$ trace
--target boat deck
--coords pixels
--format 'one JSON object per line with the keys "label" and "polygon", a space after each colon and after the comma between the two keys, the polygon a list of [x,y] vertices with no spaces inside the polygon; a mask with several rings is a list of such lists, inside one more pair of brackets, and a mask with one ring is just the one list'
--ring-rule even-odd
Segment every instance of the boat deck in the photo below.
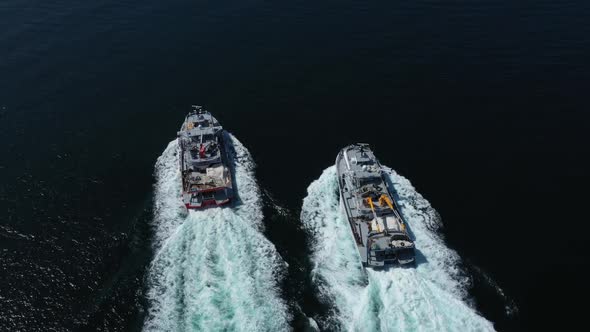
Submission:
{"label": "boat deck", "polygon": [[[343,149],[337,157],[336,162],[342,207],[345,213],[360,254],[362,263],[367,266],[385,266],[397,261],[397,254],[408,248],[413,248],[413,243],[407,235],[406,227],[393,199],[388,186],[383,177],[381,167],[370,148],[365,144],[355,144]],[[402,236],[400,240],[393,240],[393,236]],[[405,264],[410,261],[405,258],[400,260]]]}

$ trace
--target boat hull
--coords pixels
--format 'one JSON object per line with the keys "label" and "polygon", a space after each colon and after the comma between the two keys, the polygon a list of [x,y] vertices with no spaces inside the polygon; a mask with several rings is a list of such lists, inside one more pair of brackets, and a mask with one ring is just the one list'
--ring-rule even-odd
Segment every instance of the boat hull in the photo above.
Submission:
{"label": "boat hull", "polygon": [[[352,145],[340,151],[336,159],[336,166],[339,189],[340,204],[342,212],[350,227],[353,239],[357,247],[362,265],[368,267],[379,269],[397,265],[413,264],[414,260],[414,245],[406,231],[405,226],[400,213],[397,209],[397,204],[393,200],[393,196],[387,183],[381,172],[381,167],[375,158],[373,172],[367,172],[365,168],[355,168],[355,164],[350,162],[346,153],[347,149],[358,149],[361,145]],[[383,202],[389,202],[389,207],[383,204],[382,210],[376,212],[373,208],[377,201],[371,201],[370,205],[371,211],[366,205],[368,197],[360,198],[359,188],[351,184],[356,182],[356,175],[351,174],[359,174],[376,183],[379,191],[375,192],[381,199],[384,195]],[[396,236],[404,237],[404,241],[397,241]],[[375,225],[385,227],[376,229]],[[397,242],[401,242],[401,246],[396,246]],[[368,146],[362,145],[364,147],[369,151]]]}
{"label": "boat hull", "polygon": [[209,112],[204,112],[199,108],[187,116],[178,134],[178,140],[180,155],[180,170],[182,179],[181,196],[184,206],[188,209],[200,209],[226,205],[231,202],[234,196],[233,187],[233,170],[231,166],[228,143],[230,141],[227,133]]}

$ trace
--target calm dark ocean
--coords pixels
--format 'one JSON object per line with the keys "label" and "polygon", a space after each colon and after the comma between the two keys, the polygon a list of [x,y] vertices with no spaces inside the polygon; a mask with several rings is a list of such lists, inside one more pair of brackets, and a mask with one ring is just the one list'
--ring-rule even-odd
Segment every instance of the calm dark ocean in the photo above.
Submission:
{"label": "calm dark ocean", "polygon": [[499,330],[582,329],[587,320],[585,303],[590,296],[588,265],[588,197],[589,173],[590,1],[471,1],[288,1],[112,0],[79,1],[2,0],[0,8],[0,331],[141,330],[147,309],[145,275],[153,255],[151,226],[155,161],[175,135],[190,104],[203,104],[250,150],[258,166],[256,175],[267,203],[273,200],[290,211],[278,216],[269,203],[265,211],[266,236],[290,266],[281,291],[293,315],[292,327],[301,329],[306,316],[320,317],[332,309],[319,301],[309,279],[308,240],[298,218],[308,185],[332,164],[339,149],[355,141],[371,142],[381,162],[405,176],[442,216],[446,245],[456,250],[473,279],[472,296],[475,308]]}

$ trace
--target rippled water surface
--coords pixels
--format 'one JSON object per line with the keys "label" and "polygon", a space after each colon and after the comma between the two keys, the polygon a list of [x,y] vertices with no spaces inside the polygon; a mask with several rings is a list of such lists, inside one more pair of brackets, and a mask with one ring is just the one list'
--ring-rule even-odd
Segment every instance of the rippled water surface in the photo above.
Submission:
{"label": "rippled water surface", "polygon": [[[466,327],[501,330],[576,329],[583,319],[582,307],[573,303],[588,297],[585,210],[588,183],[588,106],[586,89],[590,84],[590,4],[586,1],[273,1],[125,0],[83,1],[4,0],[0,7],[0,330],[56,331],[79,330],[303,329],[307,327],[393,330]],[[405,211],[412,215],[427,264],[390,274],[368,273],[369,287],[357,283],[355,265],[341,267],[351,259],[346,243],[333,241],[344,230],[331,209],[335,204],[329,188],[329,170],[339,149],[355,141],[370,142],[382,163],[391,167],[391,179],[410,203]],[[237,154],[244,153],[241,207],[179,215],[170,194],[177,180],[171,143],[189,104],[205,104],[236,138]],[[320,219],[305,219],[310,200],[321,200]],[[360,312],[350,305],[357,297],[364,304]],[[419,229],[435,220],[438,227]],[[325,257],[317,249],[329,250]]]}

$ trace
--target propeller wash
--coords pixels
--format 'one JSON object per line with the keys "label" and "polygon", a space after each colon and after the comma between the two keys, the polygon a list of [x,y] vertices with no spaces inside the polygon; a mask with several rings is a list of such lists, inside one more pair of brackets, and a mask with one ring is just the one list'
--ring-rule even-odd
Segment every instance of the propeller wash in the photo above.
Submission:
{"label": "propeller wash", "polygon": [[156,172],[154,226],[156,230],[155,255],[148,274],[149,291],[147,295],[150,306],[144,326],[145,331],[277,331],[289,329],[290,316],[286,304],[280,296],[279,283],[284,273],[286,263],[281,259],[272,243],[263,236],[263,219],[260,192],[254,177],[254,164],[248,150],[233,136],[226,134],[231,147],[230,155],[235,171],[236,188],[239,192],[238,202],[230,207],[187,211],[180,203],[181,174],[178,167],[180,150],[176,140],[170,143],[156,163]]}
{"label": "propeller wash", "polygon": [[330,304],[334,308],[329,316],[317,319],[321,328],[327,330],[370,331],[493,331],[493,325],[477,313],[468,302],[467,289],[471,280],[460,269],[460,259],[456,252],[446,247],[438,232],[441,224],[436,212],[430,205],[413,187],[410,182],[389,168],[383,167],[385,178],[397,192],[402,215],[408,224],[408,229],[415,239],[416,253],[416,266],[411,268],[396,267],[386,270],[363,269],[358,251],[339,199],[337,170],[332,166],[324,171],[320,178],[309,186],[307,196],[304,200],[301,218],[306,229],[312,237],[312,279],[319,292],[322,301]]}

